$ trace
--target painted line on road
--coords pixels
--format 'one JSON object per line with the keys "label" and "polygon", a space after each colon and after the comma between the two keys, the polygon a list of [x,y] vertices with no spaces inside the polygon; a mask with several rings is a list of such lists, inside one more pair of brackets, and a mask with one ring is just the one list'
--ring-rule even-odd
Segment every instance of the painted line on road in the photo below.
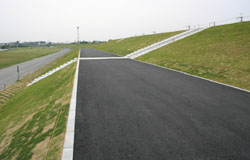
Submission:
{"label": "painted line on road", "polygon": [[214,83],[218,84],[232,88],[243,91],[249,93],[250,93],[250,91],[245,89],[234,86],[220,82],[216,81],[201,77],[187,73],[180,71],[164,67],[154,64],[153,64],[146,62],[138,60],[132,59],[130,60],[132,60],[143,63],[155,66],[156,67],[162,68],[165,69],[176,72],[184,74],[190,76],[200,79],[208,81]]}
{"label": "painted line on road", "polygon": [[80,60],[100,60],[113,59],[129,59],[131,58],[123,57],[83,57],[85,58],[80,58]]}
{"label": "painted line on road", "polygon": [[78,77],[79,67],[79,63],[80,51],[79,49],[79,53],[78,57],[76,70],[75,74],[73,87],[71,100],[70,105],[70,107],[68,115],[67,126],[66,131],[64,144],[62,156],[62,160],[73,160],[73,151],[74,143],[75,125],[75,120],[76,108],[77,90]]}

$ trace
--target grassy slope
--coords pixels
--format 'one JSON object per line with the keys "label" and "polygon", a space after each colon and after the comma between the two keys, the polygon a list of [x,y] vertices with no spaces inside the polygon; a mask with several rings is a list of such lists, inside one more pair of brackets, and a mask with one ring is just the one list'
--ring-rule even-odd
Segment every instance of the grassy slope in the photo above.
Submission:
{"label": "grassy slope", "polygon": [[145,47],[152,44],[160,41],[180,33],[184,31],[177,31],[179,32],[174,32],[162,33],[158,34],[148,35],[133,37],[122,39],[115,40],[111,40],[105,43],[97,44],[74,44],[62,45],[58,45],[58,46],[66,48],[71,48],[75,47],[82,48],[93,48],[105,51],[122,56],[124,56],[132,52]]}
{"label": "grassy slope", "polygon": [[92,45],[94,48],[112,53],[122,56],[124,56],[132,52],[145,47],[152,44],[170,37],[180,33],[184,31],[179,31],[177,32],[172,32],[156,34],[140,36],[123,39],[114,40],[110,40],[110,41],[106,43],[102,43],[97,45]]}
{"label": "grassy slope", "polygon": [[143,61],[178,70],[221,82],[236,86],[250,90],[250,22],[246,22],[242,23],[238,23],[210,28],[192,36],[186,38],[142,56],[136,59]]}
{"label": "grassy slope", "polygon": [[62,49],[54,48],[19,48],[17,49],[9,50],[5,51],[1,51],[0,54],[0,69],[16,64],[24,62],[35,58],[43,56],[60,51]]}
{"label": "grassy slope", "polygon": [[[64,139],[64,135],[66,127],[66,123],[72,89],[74,72],[75,72],[75,63],[67,67],[46,78],[31,86],[26,88],[7,101],[3,106],[0,106],[0,159],[44,159],[60,159]],[[40,69],[37,73],[41,74],[66,62],[77,56],[78,50],[74,49],[69,53],[63,56],[57,60]]]}

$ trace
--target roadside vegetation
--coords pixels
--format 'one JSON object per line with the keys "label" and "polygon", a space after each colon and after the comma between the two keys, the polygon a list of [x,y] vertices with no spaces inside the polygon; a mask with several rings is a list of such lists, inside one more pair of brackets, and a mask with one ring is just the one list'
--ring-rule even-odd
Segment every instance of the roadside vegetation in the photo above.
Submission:
{"label": "roadside vegetation", "polygon": [[108,42],[96,44],[97,43],[87,44],[75,44],[61,45],[61,47],[70,48],[74,47],[85,48],[92,48],[104,51],[118,55],[123,56],[152,44],[168,38],[175,35],[180,33],[184,31],[178,31],[176,32],[171,32],[163,33],[148,35],[138,36],[120,39],[113,40],[109,40]]}
{"label": "roadside vegetation", "polygon": [[[29,87],[23,89],[17,93],[0,106],[0,159],[18,159],[22,160],[35,159],[60,159],[61,157],[65,134],[67,117],[69,109],[70,101],[76,64],[75,62],[50,76],[36,83]],[[25,77],[21,82],[28,83],[36,77],[78,56],[78,49],[74,49],[62,57],[40,69],[36,72]]]}
{"label": "roadside vegetation", "polygon": [[[72,64],[50,76],[36,83],[29,87],[24,88],[27,84],[35,78],[78,56],[78,47],[87,48],[94,48],[123,56],[134,51],[182,32],[179,32],[165,33],[120,39],[98,44],[77,44],[62,46],[60,47],[74,47],[71,51],[60,58],[48,64],[37,71],[23,78],[23,79],[8,88],[13,88],[19,84],[19,90],[5,100],[3,104],[0,104],[0,159],[60,159],[62,154],[67,118],[70,102],[76,63]],[[136,59],[143,61],[185,72],[250,90],[250,22],[239,23],[209,28],[201,32],[151,52]],[[1,56],[19,56],[25,61],[36,57],[46,55],[61,50],[56,48],[50,49],[33,48],[26,50],[18,49],[11,53],[6,54],[7,51],[0,52],[0,67],[3,66],[1,60],[10,62],[4,66],[16,64],[20,62],[3,59]],[[3,96],[2,92],[0,92],[0,101]]]}
{"label": "roadside vegetation", "polygon": [[175,35],[180,33],[184,31],[179,31],[177,32],[172,32],[156,34],[140,36],[133,37],[122,39],[115,40],[111,40],[106,43],[96,44],[97,45],[92,45],[93,48],[105,51],[122,56],[124,56],[130,53],[145,47],[152,44],[168,38]]}
{"label": "roadside vegetation", "polygon": [[47,55],[58,52],[59,51],[63,49],[57,48],[41,48],[37,47],[35,48],[20,48],[12,49],[0,52],[0,69],[14,65],[20,63],[30,60]]}
{"label": "roadside vegetation", "polygon": [[165,67],[185,72],[202,77],[221,82],[250,90],[250,22],[245,22],[239,23],[213,27],[191,36],[156,50],[137,58],[138,60],[147,62],[159,65]]}

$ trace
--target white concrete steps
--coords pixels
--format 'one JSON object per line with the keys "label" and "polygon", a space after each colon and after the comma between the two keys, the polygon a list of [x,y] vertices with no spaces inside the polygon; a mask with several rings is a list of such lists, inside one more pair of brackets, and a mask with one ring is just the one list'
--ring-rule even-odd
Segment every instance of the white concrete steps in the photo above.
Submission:
{"label": "white concrete steps", "polygon": [[77,61],[77,58],[74,58],[74,59],[67,62],[62,65],[61,65],[58,67],[48,72],[33,80],[31,83],[27,84],[27,87],[45,78],[51,75],[65,67]]}
{"label": "white concrete steps", "polygon": [[131,53],[125,56],[125,57],[133,59],[143,55],[157,49],[174,42],[176,41],[184,38],[199,32],[205,29],[206,28],[198,28],[190,30],[189,30],[185,32],[179,34],[166,39],[159,42],[158,42],[146,47]]}

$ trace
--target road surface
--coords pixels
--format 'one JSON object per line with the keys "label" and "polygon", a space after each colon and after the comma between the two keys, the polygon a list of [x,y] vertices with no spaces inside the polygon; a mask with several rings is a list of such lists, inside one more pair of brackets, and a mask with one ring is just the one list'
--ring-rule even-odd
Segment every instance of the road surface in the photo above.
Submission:
{"label": "road surface", "polygon": [[8,50],[6,49],[0,49],[0,53],[2,51]]}
{"label": "road surface", "polygon": [[20,79],[21,78],[35,71],[45,65],[55,60],[61,56],[69,52],[71,50],[69,49],[65,49],[56,53],[45,56],[31,60],[26,62],[2,69],[0,69],[0,90],[4,89],[4,85],[8,85],[7,86],[15,82],[17,82],[16,81],[18,77],[17,70],[17,66],[19,66],[20,75]]}
{"label": "road surface", "polygon": [[[79,66],[79,73],[77,97],[74,154],[74,160],[126,160],[130,159],[137,160],[207,160],[250,159],[250,93],[200,79],[180,73],[132,60],[124,59],[119,60],[115,59],[81,60]],[[85,57],[107,55],[106,53],[89,49],[85,51],[83,48],[81,57]]]}

